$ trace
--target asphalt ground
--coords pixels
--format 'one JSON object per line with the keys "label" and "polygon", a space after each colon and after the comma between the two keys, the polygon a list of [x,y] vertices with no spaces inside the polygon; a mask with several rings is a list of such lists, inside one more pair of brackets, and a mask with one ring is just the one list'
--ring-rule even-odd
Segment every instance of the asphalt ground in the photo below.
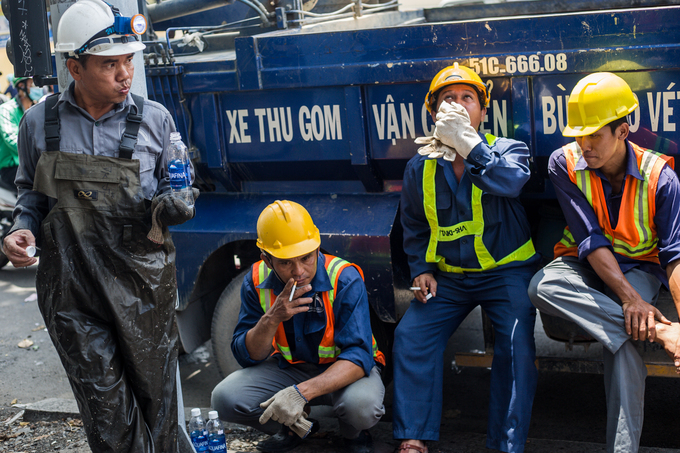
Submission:
{"label": "asphalt ground", "polygon": [[[15,414],[20,410],[12,405],[34,403],[50,398],[72,401],[73,397],[59,360],[46,332],[34,296],[35,266],[27,269],[15,269],[10,266],[0,270],[0,403],[0,413]],[[604,452],[605,410],[603,381],[600,375],[553,372],[540,372],[526,452]],[[485,368],[465,368],[457,370],[447,366],[445,377],[444,415],[442,421],[440,442],[430,442],[430,452],[485,452],[486,414],[490,371]],[[645,417],[641,452],[680,452],[680,427],[677,408],[680,401],[680,379],[651,377],[647,381]],[[180,370],[185,408],[202,407],[205,415],[210,404],[210,391],[221,380],[212,356],[211,347],[208,343],[191,354],[180,357]],[[307,441],[296,451],[303,453],[326,451],[331,453],[344,451],[336,432],[338,423],[318,411],[322,426],[322,433]],[[451,339],[449,350],[466,351],[483,349],[479,313],[473,312]],[[391,386],[388,386],[386,400],[387,414],[372,431],[378,453],[392,452],[398,443],[391,437]],[[565,351],[564,345],[548,340],[537,324],[536,333],[539,351],[583,357],[584,348],[576,345],[572,351]],[[230,451],[251,451],[260,436],[256,432],[234,427]],[[83,446],[60,450],[72,453],[87,453],[89,449]],[[595,357],[599,355],[598,345],[593,345],[585,355]],[[14,451],[5,449],[0,435],[0,451]],[[0,424],[8,421],[9,416],[0,418]],[[73,429],[73,423],[67,423],[69,431]]]}

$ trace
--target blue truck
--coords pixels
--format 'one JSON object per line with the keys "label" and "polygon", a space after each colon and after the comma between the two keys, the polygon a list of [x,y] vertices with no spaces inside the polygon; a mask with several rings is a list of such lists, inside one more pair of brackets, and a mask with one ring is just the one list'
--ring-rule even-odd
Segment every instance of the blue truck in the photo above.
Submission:
{"label": "blue truck", "polygon": [[[241,278],[260,256],[256,244],[256,219],[264,207],[276,199],[291,199],[307,207],[320,230],[323,250],[359,264],[364,269],[375,335],[382,350],[389,353],[394,328],[412,299],[408,266],[402,243],[399,202],[403,169],[417,149],[414,138],[432,133],[434,125],[423,104],[430,80],[441,68],[457,63],[473,68],[491,88],[491,102],[481,130],[526,142],[532,154],[532,178],[521,195],[532,225],[536,247],[548,261],[565,225],[545,170],[551,152],[569,141],[560,134],[566,123],[566,104],[573,85],[587,73],[606,70],[622,76],[637,95],[641,105],[630,117],[633,142],[670,155],[677,155],[680,127],[680,1],[530,1],[466,5],[402,11],[396,1],[278,0],[261,4],[258,0],[220,1],[168,0],[143,6],[157,34],[149,34],[144,57],[148,95],[168,108],[191,151],[197,174],[195,185],[201,189],[194,220],[171,229],[176,246],[179,295],[178,322],[183,349],[191,351],[211,338],[220,370],[225,376],[238,367],[228,347],[239,312]],[[570,358],[538,357],[541,369],[601,372],[601,363],[576,355]],[[576,327],[544,316],[543,324],[548,336],[569,345],[591,341]],[[673,365],[659,347],[641,345],[651,375],[675,376]],[[493,331],[484,319],[485,351],[456,355],[458,365],[488,366],[492,357]],[[667,294],[661,308],[668,317],[676,313]]]}

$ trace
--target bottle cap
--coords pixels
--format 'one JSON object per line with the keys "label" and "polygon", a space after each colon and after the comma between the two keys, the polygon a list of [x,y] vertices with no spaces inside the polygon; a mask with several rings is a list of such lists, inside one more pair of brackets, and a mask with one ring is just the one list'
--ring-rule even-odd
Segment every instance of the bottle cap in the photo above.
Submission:
{"label": "bottle cap", "polygon": [[214,411],[210,411],[208,415],[210,420],[213,420],[218,418],[218,412],[213,410]]}
{"label": "bottle cap", "polygon": [[191,416],[194,417],[199,416],[201,415],[201,411],[200,408],[193,408],[191,411]]}
{"label": "bottle cap", "polygon": [[181,133],[179,132],[171,132],[170,135],[170,141],[180,141],[181,139]]}

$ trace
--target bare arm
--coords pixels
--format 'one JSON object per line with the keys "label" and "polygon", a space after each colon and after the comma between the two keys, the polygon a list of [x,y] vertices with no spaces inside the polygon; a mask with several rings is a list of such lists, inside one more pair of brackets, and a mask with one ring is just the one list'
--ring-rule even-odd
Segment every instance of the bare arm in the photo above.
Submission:
{"label": "bare arm", "polygon": [[280,323],[289,320],[296,314],[308,311],[309,306],[312,302],[312,298],[300,298],[300,296],[311,290],[311,285],[307,285],[296,289],[293,300],[289,301],[294,279],[290,278],[282,292],[277,296],[276,300],[251,330],[246,333],[245,344],[249,354],[253,360],[264,360],[272,353],[272,341]]}
{"label": "bare arm", "polygon": [[305,381],[297,385],[299,390],[305,398],[309,401],[319,396],[325,395],[346,387],[351,384],[364,377],[364,370],[359,366],[348,360],[339,360],[334,363],[325,371],[319,375],[307,381]]}
{"label": "bare arm", "polygon": [[656,334],[655,319],[665,324],[671,324],[656,307],[643,300],[637,292],[630,284],[621,270],[613,254],[608,248],[601,247],[588,254],[587,259],[597,274],[603,281],[621,300],[625,319],[626,332],[635,340],[646,340],[654,341]]}

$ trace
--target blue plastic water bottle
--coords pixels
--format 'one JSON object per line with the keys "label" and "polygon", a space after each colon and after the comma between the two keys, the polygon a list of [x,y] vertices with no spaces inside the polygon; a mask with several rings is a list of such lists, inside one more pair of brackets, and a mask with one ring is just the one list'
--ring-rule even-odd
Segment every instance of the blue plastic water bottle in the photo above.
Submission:
{"label": "blue plastic water bottle", "polygon": [[207,423],[208,437],[208,448],[209,452],[226,453],[227,449],[226,441],[223,427],[216,411],[209,411],[209,419]]}
{"label": "blue plastic water bottle", "polygon": [[206,429],[205,423],[201,415],[200,408],[193,408],[191,411],[191,418],[188,426],[192,443],[196,452],[208,452],[208,433]]}
{"label": "blue plastic water bottle", "polygon": [[173,192],[181,197],[189,207],[193,207],[194,203],[193,193],[191,189],[191,178],[189,160],[186,145],[182,142],[180,132],[172,132],[170,135],[170,144],[167,151],[168,169],[171,187]]}

